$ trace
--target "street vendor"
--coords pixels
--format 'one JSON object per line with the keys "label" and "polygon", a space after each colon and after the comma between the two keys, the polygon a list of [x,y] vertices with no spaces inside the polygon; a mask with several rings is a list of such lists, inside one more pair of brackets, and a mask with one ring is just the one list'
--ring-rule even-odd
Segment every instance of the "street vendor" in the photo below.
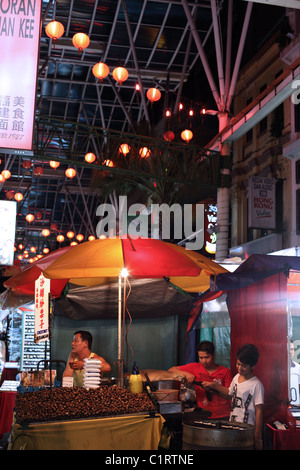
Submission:
{"label": "street vendor", "polygon": [[195,382],[195,389],[198,407],[211,412],[210,419],[228,419],[230,414],[231,404],[230,399],[225,398],[219,394],[212,392],[208,393],[201,384],[208,382],[215,382],[224,387],[229,387],[232,377],[230,370],[225,367],[215,363],[215,348],[213,343],[209,341],[202,341],[197,347],[199,362],[195,362],[184,365],[172,367],[169,371],[174,372],[181,372],[189,383]]}
{"label": "street vendor", "polygon": [[92,337],[91,333],[87,331],[79,330],[74,333],[72,344],[72,350],[69,356],[67,364],[64,372],[63,373],[63,377],[73,377],[73,386],[83,386],[84,366],[84,360],[88,358],[92,358],[101,361],[101,373],[107,373],[111,371],[111,366],[106,362],[104,358],[100,356],[95,353],[91,352],[92,342]]}

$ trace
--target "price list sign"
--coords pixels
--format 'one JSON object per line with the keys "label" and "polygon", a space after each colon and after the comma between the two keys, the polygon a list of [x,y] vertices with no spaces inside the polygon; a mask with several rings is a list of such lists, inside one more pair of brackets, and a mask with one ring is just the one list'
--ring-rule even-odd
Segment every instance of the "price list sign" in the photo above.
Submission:
{"label": "price list sign", "polygon": [[38,63],[41,22],[41,0],[1,0],[0,5],[0,41],[1,45],[0,64],[0,148],[7,149],[32,151],[33,143],[33,133],[36,91]]}
{"label": "price list sign", "polygon": [[47,279],[41,274],[35,282],[35,331],[34,340],[36,344],[41,341],[45,341],[49,339],[49,307],[50,285],[50,279]]}

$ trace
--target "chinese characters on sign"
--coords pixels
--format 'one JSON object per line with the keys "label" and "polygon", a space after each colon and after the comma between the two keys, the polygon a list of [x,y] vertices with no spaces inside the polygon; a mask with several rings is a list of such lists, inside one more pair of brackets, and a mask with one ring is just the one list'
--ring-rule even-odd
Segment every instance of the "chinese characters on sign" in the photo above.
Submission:
{"label": "chinese characters on sign", "polygon": [[41,341],[45,341],[49,339],[49,306],[50,284],[50,279],[46,279],[42,273],[35,282],[35,344]]}
{"label": "chinese characters on sign", "polygon": [[41,0],[9,0],[0,2],[0,38],[1,44],[0,67],[0,148],[22,150],[32,150],[33,132],[36,91],[37,74],[41,19]]}
{"label": "chinese characters on sign", "polygon": [[276,229],[275,196],[275,180],[272,178],[253,176],[249,181],[249,197],[248,201],[249,206],[248,213],[248,224],[249,228],[264,229]]}

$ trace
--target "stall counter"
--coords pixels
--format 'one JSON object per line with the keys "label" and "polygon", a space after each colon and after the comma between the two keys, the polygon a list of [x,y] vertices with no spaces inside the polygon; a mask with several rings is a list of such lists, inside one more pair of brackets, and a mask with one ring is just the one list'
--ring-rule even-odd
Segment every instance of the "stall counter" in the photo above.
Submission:
{"label": "stall counter", "polygon": [[16,423],[13,424],[8,450],[157,450],[160,441],[161,433],[165,420],[159,413],[152,416],[143,414],[141,415],[130,415],[90,419],[37,423],[29,424],[26,428]]}

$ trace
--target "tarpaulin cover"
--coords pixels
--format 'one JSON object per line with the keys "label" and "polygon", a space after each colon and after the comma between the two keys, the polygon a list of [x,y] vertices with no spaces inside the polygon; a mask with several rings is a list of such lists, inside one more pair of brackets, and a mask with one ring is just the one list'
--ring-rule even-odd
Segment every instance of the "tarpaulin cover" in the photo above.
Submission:
{"label": "tarpaulin cover", "polygon": [[253,254],[232,273],[220,273],[215,280],[215,285],[211,288],[217,290],[226,291],[233,289],[241,288],[271,276],[277,273],[284,272],[288,274],[289,270],[293,270],[300,271],[300,258],[291,256],[261,255]]}
{"label": "tarpaulin cover", "polygon": [[[227,301],[231,322],[231,369],[235,374],[236,353],[241,346],[246,343],[253,343],[258,347],[260,355],[258,363],[255,367],[254,372],[263,383],[265,390],[265,404],[264,408],[265,422],[272,423],[277,420],[288,424],[294,421],[288,409],[288,378],[287,315],[286,311],[287,293],[287,279],[285,271],[240,288],[227,290]],[[255,270],[251,273],[255,276]],[[280,265],[280,260],[276,257]]]}
{"label": "tarpaulin cover", "polygon": [[[171,315],[188,315],[193,307],[193,298],[188,294],[181,293],[164,279],[135,279],[130,281],[130,288],[128,284],[126,291],[126,295],[128,295],[126,306],[130,314],[134,318],[159,317]],[[118,312],[118,282],[111,282],[110,284],[90,287],[74,285],[70,284],[70,287],[66,295],[61,297],[55,301],[54,311],[54,315],[59,316],[64,316],[76,320],[107,318],[117,318]]]}

